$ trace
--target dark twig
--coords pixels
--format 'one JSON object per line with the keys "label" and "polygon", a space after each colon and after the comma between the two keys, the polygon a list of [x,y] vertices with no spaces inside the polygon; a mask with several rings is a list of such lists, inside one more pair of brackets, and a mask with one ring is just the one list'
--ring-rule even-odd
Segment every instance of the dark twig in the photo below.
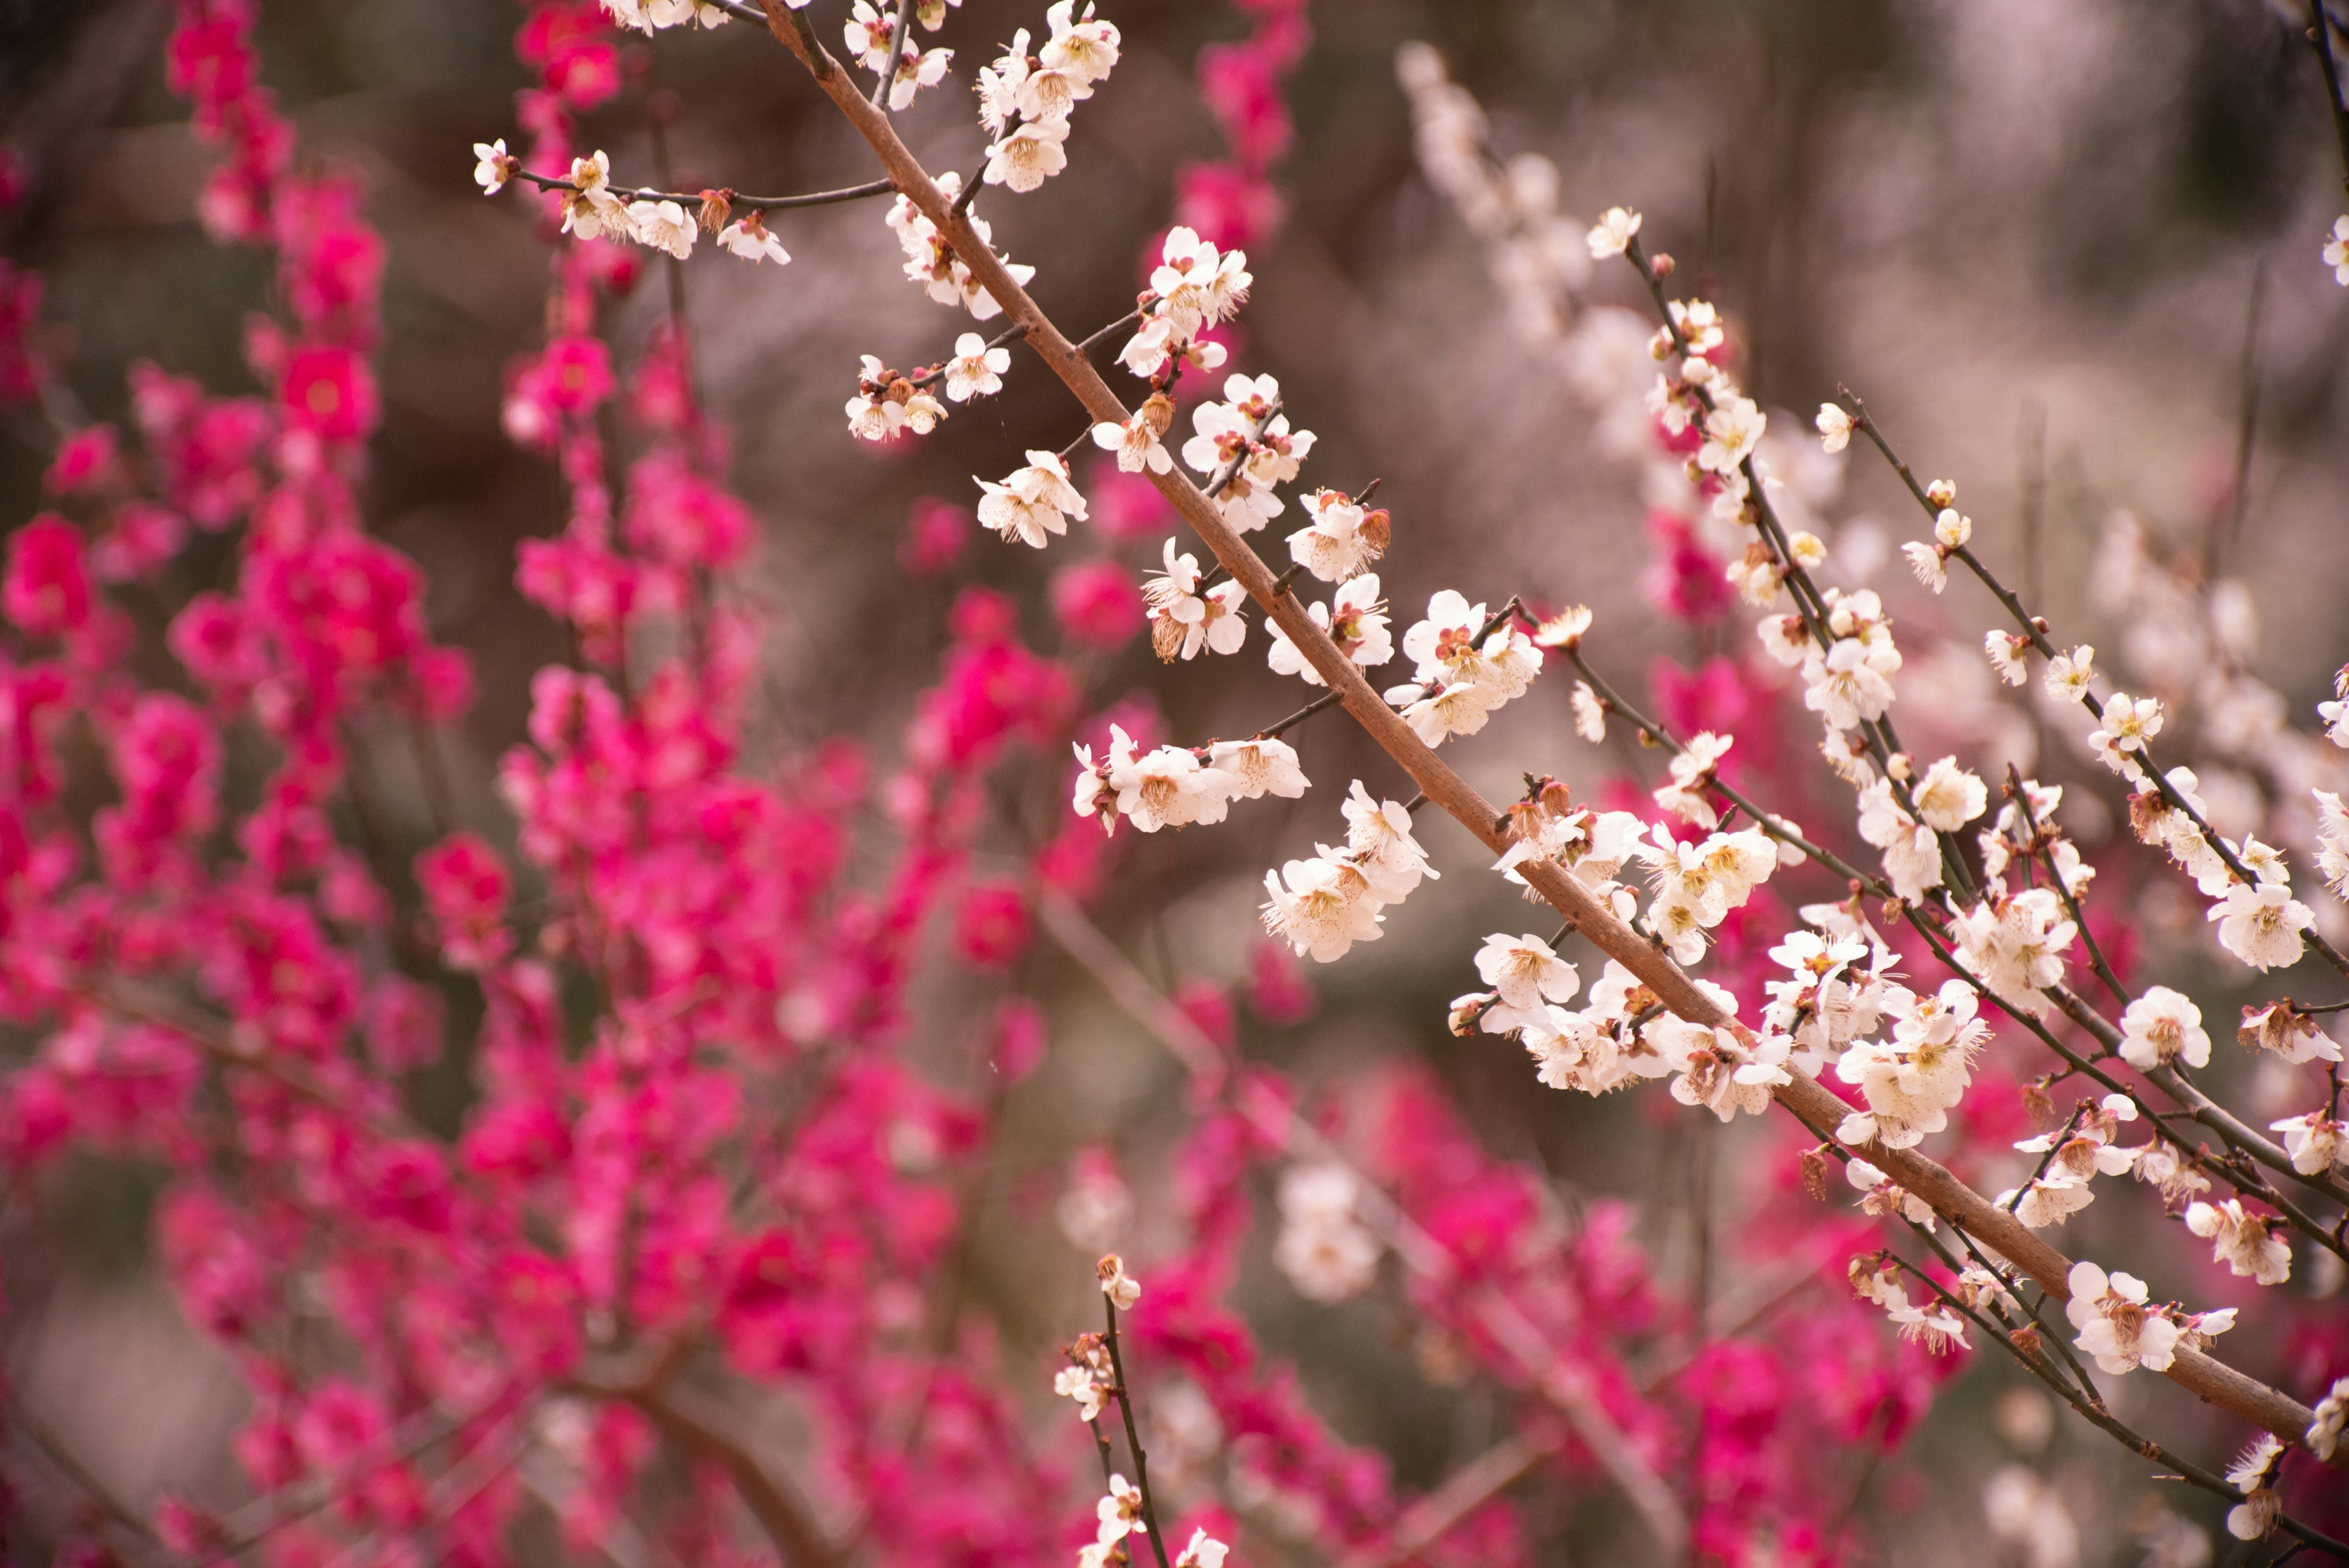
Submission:
{"label": "dark twig", "polygon": [[[726,192],[727,202],[732,208],[747,208],[763,212],[834,204],[894,192],[894,182],[885,178],[833,190],[774,197],[761,197]],[[605,189],[615,198],[625,202],[640,200],[671,201],[688,207],[698,206],[703,199],[702,193],[606,185]],[[549,178],[518,168],[512,175],[544,190],[575,192],[577,188],[571,181]]]}
{"label": "dark twig", "polygon": [[900,0],[886,63],[870,99],[874,108],[885,114],[890,112],[889,96],[905,57],[916,0]]}
{"label": "dark twig", "polygon": [[1144,1522],[1158,1568],[1169,1568],[1161,1526],[1151,1491],[1144,1451],[1139,1438],[1131,1390],[1123,1366],[1116,1302],[1104,1293],[1108,1346],[1116,1385],[1115,1393],[1128,1445],[1136,1470],[1135,1484],[1140,1493]]}

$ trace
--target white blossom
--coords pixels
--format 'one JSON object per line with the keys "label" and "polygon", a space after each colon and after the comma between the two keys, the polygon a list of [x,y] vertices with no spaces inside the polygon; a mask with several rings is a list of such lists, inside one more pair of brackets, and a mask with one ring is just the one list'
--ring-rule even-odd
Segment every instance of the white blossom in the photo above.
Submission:
{"label": "white blossom", "polygon": [[1618,206],[1608,209],[1599,223],[1589,230],[1587,238],[1590,255],[1595,260],[1603,260],[1625,254],[1631,239],[1640,229],[1641,218],[1639,213]]}
{"label": "white blossom", "polygon": [[2349,214],[2344,214],[2334,221],[2328,238],[2322,248],[2321,254],[2323,264],[2332,268],[2337,284],[2349,288]]}
{"label": "white blossom", "polygon": [[2321,1460],[2331,1461],[2339,1445],[2345,1424],[2349,1424],[2349,1376],[2334,1381],[2313,1410],[2314,1418],[2304,1438],[2312,1452]]}
{"label": "white blossom", "polygon": [[1385,548],[1381,528],[1366,525],[1366,519],[1374,517],[1383,522],[1383,513],[1372,514],[1342,493],[1323,488],[1306,499],[1305,504],[1313,520],[1309,526],[1288,535],[1287,540],[1293,559],[1319,581],[1339,583],[1361,572],[1377,560]]}
{"label": "white blossom", "polygon": [[1361,1182],[1348,1168],[1333,1162],[1316,1165],[1293,1165],[1283,1174],[1276,1199],[1283,1224],[1273,1248],[1274,1262],[1303,1296],[1324,1304],[1334,1304],[1361,1293],[1373,1282],[1381,1248],[1356,1215]]}
{"label": "white blossom", "polygon": [[2246,1046],[2271,1051],[2288,1064],[2298,1064],[2315,1060],[2336,1062],[2343,1060],[2341,1047],[2320,1031],[2314,1018],[2281,1002],[2244,1008],[2238,1033],[2239,1043]]}
{"label": "white blossom", "polygon": [[1140,1283],[1126,1273],[1122,1258],[1113,1252],[1102,1257],[1097,1266],[1097,1274],[1102,1290],[1110,1302],[1122,1310],[1131,1310],[1138,1301],[1141,1292]]}
{"label": "white blossom", "polygon": [[1824,451],[1830,454],[1843,452],[1847,446],[1853,429],[1853,422],[1847,410],[1836,403],[1822,403],[1814,424],[1821,438]]}
{"label": "white blossom", "polygon": [[2147,1306],[2148,1293],[2145,1282],[2123,1272],[2107,1272],[2092,1262],[2075,1262],[2067,1279],[2066,1314],[2071,1324],[2081,1331],[2074,1343],[2095,1357],[2100,1369],[2109,1374],[2124,1374],[2140,1367],[2160,1372],[2170,1366],[2179,1337],[2178,1326],[2159,1310]]}
{"label": "white blossom", "polygon": [[1149,472],[1162,473],[1171,471],[1174,461],[1160,441],[1171,423],[1173,406],[1164,393],[1154,393],[1124,422],[1102,421],[1093,425],[1091,437],[1097,447],[1116,452],[1120,471],[1130,472]]}
{"label": "white blossom", "polygon": [[1547,1003],[1563,1003],[1572,1000],[1580,988],[1576,966],[1559,958],[1547,941],[1530,933],[1516,937],[1496,933],[1487,937],[1475,961],[1480,976],[1501,999],[1495,1011],[1531,1016]]}
{"label": "white blossom", "polygon": [[1300,798],[1309,785],[1295,750],[1276,737],[1214,742],[1209,749],[1209,764],[1231,779],[1234,798],[1255,799],[1268,794],[1289,799]]}
{"label": "white blossom", "polygon": [[2304,946],[2300,933],[2313,924],[2313,911],[2291,897],[2289,888],[2273,882],[2253,887],[2237,883],[2228,888],[2223,899],[2209,909],[2206,918],[2219,926],[2218,937],[2221,946],[2245,964],[2263,971],[2296,962]]}
{"label": "white blossom", "polygon": [[1195,824],[1211,825],[1224,819],[1232,795],[1232,779],[1219,769],[1203,763],[1195,752],[1184,747],[1162,746],[1140,756],[1112,761],[1108,783],[1117,793],[1117,809],[1144,833]]}
{"label": "white blossom", "polygon": [[2335,1166],[2349,1168],[2349,1127],[2320,1109],[2270,1123],[2270,1128],[2282,1135],[2283,1147],[2295,1170],[2305,1175],[2318,1175]]}
{"label": "white blossom", "polygon": [[699,233],[696,222],[677,201],[639,200],[627,206],[626,214],[632,237],[640,243],[682,260],[689,255]]}
{"label": "white blossom", "polygon": [[1996,673],[2005,684],[2019,688],[2028,680],[2028,671],[2023,656],[2032,645],[2029,639],[2008,634],[1993,629],[1985,635],[1984,649]]}
{"label": "white blossom", "polygon": [[958,335],[955,346],[955,357],[944,366],[944,382],[947,399],[959,403],[976,397],[992,395],[1001,389],[1001,376],[1009,368],[1010,357],[1006,347],[991,347],[977,333],[968,332]]}
{"label": "white blossom", "polygon": [[1120,30],[1109,21],[1095,19],[1093,5],[1086,4],[1081,17],[1076,16],[1075,0],[1058,0],[1046,12],[1051,35],[1040,52],[1040,62],[1048,68],[1068,72],[1092,85],[1108,78],[1120,58]]}
{"label": "white blossom", "polygon": [[496,193],[507,182],[515,163],[509,154],[502,138],[492,143],[475,143],[472,148],[478,161],[473,177],[485,195]]}
{"label": "white blossom", "polygon": [[980,523],[997,530],[1008,543],[1016,539],[1036,548],[1044,548],[1048,535],[1065,534],[1067,518],[1085,519],[1086,503],[1071,483],[1067,465],[1054,452],[1030,449],[1028,464],[999,483],[975,479],[984,493],[977,513]]}
{"label": "white blossom", "polygon": [[725,226],[716,236],[716,244],[736,256],[755,262],[772,262],[785,265],[792,259],[777,238],[766,228],[761,213],[755,210]]}
{"label": "white blossom", "polygon": [[2168,987],[2155,985],[2125,1008],[2120,1021],[2123,1037],[2119,1051],[2122,1058],[2143,1073],[2178,1059],[2197,1069],[2209,1065],[2210,1040],[2201,1026],[2201,1012],[2187,996]]}
{"label": "white blossom", "polygon": [[1065,144],[1070,131],[1066,119],[1053,119],[1023,123],[988,147],[982,179],[985,183],[1007,185],[1012,192],[1024,193],[1039,188],[1046,179],[1063,171],[1068,163]]}
{"label": "white blossom", "polygon": [[1578,680],[1568,698],[1578,736],[1593,744],[1603,742],[1606,736],[1606,706],[1586,681]]}
{"label": "white blossom", "polygon": [[2213,1242],[2214,1261],[2226,1263],[2234,1276],[2253,1278],[2261,1285],[2280,1284],[2290,1277],[2291,1248],[2271,1233],[2275,1220],[2245,1213],[2240,1199],[2229,1199],[2220,1203],[2196,1202],[2186,1210],[2185,1222],[2190,1232]]}
{"label": "white blossom", "polygon": [[[1308,618],[1329,633],[1341,652],[1360,669],[1380,668],[1392,658],[1393,649],[1385,604],[1380,597],[1380,582],[1376,574],[1364,574],[1341,584],[1327,607],[1318,603],[1307,607]],[[1313,686],[1325,685],[1321,677],[1277,623],[1267,622],[1271,642],[1267,662],[1275,672],[1295,676]]]}
{"label": "white blossom", "polygon": [[1940,832],[1956,832],[1983,813],[1987,805],[1988,789],[1982,780],[1959,765],[1952,755],[1934,762],[1912,787],[1909,796],[1923,825]]}
{"label": "white blossom", "polygon": [[2051,697],[2064,701],[2076,701],[2087,694],[2095,677],[2093,647],[2082,645],[2066,653],[2059,653],[2050,659],[2043,679],[2044,689]]}
{"label": "white blossom", "polygon": [[1177,551],[1172,536],[1164,543],[1164,572],[1143,582],[1143,594],[1150,610],[1154,647],[1163,660],[1191,659],[1204,648],[1218,654],[1234,654],[1244,643],[1247,623],[1238,611],[1246,592],[1237,582],[1227,581],[1200,592],[1201,571],[1195,556]]}
{"label": "white blossom", "polygon": [[1357,941],[1375,940],[1381,933],[1381,904],[1360,869],[1324,854],[1310,859],[1287,861],[1278,872],[1267,871],[1265,884],[1268,896],[1262,919],[1268,930],[1288,940],[1298,956],[1309,956],[1320,962],[1336,961]]}

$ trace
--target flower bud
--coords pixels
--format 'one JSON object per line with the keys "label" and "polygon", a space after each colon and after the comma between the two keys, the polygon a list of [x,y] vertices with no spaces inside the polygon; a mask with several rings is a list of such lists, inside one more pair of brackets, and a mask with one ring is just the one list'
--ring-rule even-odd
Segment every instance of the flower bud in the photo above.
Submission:
{"label": "flower bud", "polygon": [[1826,1145],[1803,1150],[1800,1157],[1801,1179],[1805,1191],[1816,1200],[1826,1201],[1827,1190],[1826,1177]]}
{"label": "flower bud", "polygon": [[1936,480],[1927,484],[1925,492],[1928,500],[1938,511],[1952,507],[1956,493],[1954,483],[1947,480]]}
{"label": "flower bud", "polygon": [[1448,1025],[1451,1033],[1456,1037],[1465,1038],[1473,1034],[1482,1015],[1497,999],[1496,993],[1487,992],[1472,992],[1454,999],[1449,1008]]}
{"label": "flower bud", "polygon": [[1651,266],[1655,276],[1660,279],[1671,277],[1676,270],[1676,262],[1669,253],[1657,252],[1651,259]]}

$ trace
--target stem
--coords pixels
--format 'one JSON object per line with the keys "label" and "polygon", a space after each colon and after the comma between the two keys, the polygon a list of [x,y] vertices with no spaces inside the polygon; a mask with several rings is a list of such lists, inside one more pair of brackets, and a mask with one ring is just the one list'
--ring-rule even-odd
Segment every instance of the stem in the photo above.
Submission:
{"label": "stem", "polygon": [[916,0],[901,0],[886,62],[870,100],[875,109],[885,114],[889,111],[888,99],[905,56]]}
{"label": "stem", "polygon": [[[856,185],[820,192],[772,197],[761,197],[727,192],[729,206],[764,212],[833,204],[895,192],[894,181],[885,178]],[[642,200],[676,202],[681,205],[698,205],[702,193],[613,186],[606,186],[611,195],[624,202]],[[512,176],[544,190],[575,192],[578,188],[569,180],[550,178],[518,168]]]}
{"label": "stem", "polygon": [[[1136,1469],[1136,1485],[1141,1496],[1143,1518],[1158,1568],[1169,1568],[1163,1534],[1150,1489],[1145,1454],[1138,1436],[1131,1393],[1122,1362],[1116,1303],[1104,1293],[1108,1346],[1116,1387],[1115,1392],[1126,1440]],[[1104,1440],[1102,1449],[1105,1459],[1109,1450]]]}

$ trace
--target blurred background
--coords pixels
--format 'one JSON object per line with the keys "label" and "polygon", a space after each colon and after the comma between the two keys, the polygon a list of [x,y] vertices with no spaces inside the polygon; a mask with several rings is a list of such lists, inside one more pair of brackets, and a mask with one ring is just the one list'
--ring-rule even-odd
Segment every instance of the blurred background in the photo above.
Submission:
{"label": "blurred background", "polygon": [[[1994,778],[2009,756],[2075,788],[2070,826],[2096,859],[2125,807],[2063,719],[1994,689],[1977,649],[1995,607],[1967,583],[1928,597],[1896,556],[1920,522],[1881,464],[1819,460],[1806,414],[1844,383],[1860,393],[1921,475],[1956,479],[1979,548],[2071,639],[2118,648],[2143,604],[2110,593],[2116,513],[2190,584],[2239,580],[2257,615],[2245,662],[2305,727],[2349,652],[2349,297],[2316,257],[2343,192],[2313,58],[2284,12],[2248,0],[1342,1],[1312,6],[1313,43],[1288,86],[1296,135],[1272,170],[1286,214],[1249,253],[1257,290],[1235,336],[1233,369],[1278,377],[1291,421],[1319,435],[1303,483],[1380,490],[1396,524],[1381,576],[1402,629],[1435,589],[1599,608],[1591,655],[1625,690],[1752,649],[1749,614],[1668,615],[1656,569],[1671,550],[1636,395],[1571,310],[1539,323],[1419,163],[1395,50],[1423,39],[1486,111],[1493,151],[1549,158],[1563,214],[1634,205],[1689,289],[1719,301],[1804,513],[1834,550],[1825,580],[1883,590],[1912,651],[1899,715],[1920,755],[1954,750]],[[389,249],[372,526],[429,574],[432,632],[476,659],[480,696],[453,754],[466,824],[510,844],[492,770],[522,735],[529,678],[564,641],[512,586],[516,542],[560,529],[564,500],[546,465],[500,432],[506,367],[542,342],[547,255],[527,203],[483,200],[468,177],[472,142],[516,135],[515,7],[493,0],[267,1],[259,46],[306,153],[360,170]],[[701,394],[734,433],[734,480],[764,529],[738,593],[770,607],[763,739],[777,756],[845,732],[886,763],[942,648],[944,606],[971,581],[1012,593],[1040,645],[1055,640],[1045,557],[975,531],[943,571],[908,569],[906,519],[925,496],[966,506],[1027,447],[1061,448],[1082,429],[1074,403],[1031,359],[920,445],[852,441],[839,414],[864,352],[900,366],[937,360],[967,323],[902,282],[895,243],[872,203],[780,215],[789,268],[750,268],[704,247],[685,270]],[[243,362],[243,321],[272,286],[266,260],[207,240],[192,207],[207,162],[160,78],[164,5],[0,3],[0,134],[38,175],[0,241],[49,279],[48,316],[71,332],[70,386],[93,418],[123,418],[126,367],[144,357],[224,392],[258,388]],[[1492,1153],[1540,1165],[1566,1200],[1631,1199],[1659,1271],[1737,1294],[1729,1250],[1758,1132],[1658,1114],[1657,1092],[1596,1102],[1540,1089],[1515,1047],[1443,1030],[1483,931],[1522,929],[1521,910],[1451,824],[1422,825],[1444,878],[1391,915],[1385,940],[1312,975],[1319,1010],[1286,1028],[1244,1018],[1244,1049],[1343,1096],[1386,1062],[1432,1068]],[[0,1221],[7,1377],[126,1496],[235,1486],[222,1442],[239,1417],[235,1379],[181,1321],[148,1258],[141,1176],[97,1168]],[[2226,1558],[2207,1509],[1978,1356],[1908,1447],[1855,1495],[1890,1563],[2002,1559],[2040,1567]],[[996,236],[1071,337],[1127,309],[1184,166],[1224,151],[1192,80],[1200,47],[1247,28],[1232,5],[1117,0],[1125,60],[1079,117],[1069,171],[1030,199],[991,203]],[[1019,1101],[976,1283],[1012,1343],[1049,1344],[1082,1309],[1088,1272],[1049,1213],[1073,1149],[1113,1143],[1138,1194],[1130,1252],[1147,1258],[1179,1075],[1075,971],[1046,968],[1054,1056]],[[646,94],[674,95],[673,183],[779,192],[870,179],[871,158],[782,53],[741,26],[663,34],[585,138],[649,180]],[[1263,869],[1340,831],[1330,793],[1129,845],[1102,921],[1163,984],[1247,971]],[[1339,1428],[1429,1486],[1490,1440],[1490,1407],[1421,1375],[1383,1306],[1313,1307],[1266,1266],[1250,1273],[1243,1303]],[[1090,663],[1096,702],[1137,694],[1184,740],[1248,732],[1299,705],[1298,688],[1263,668],[1260,630],[1240,658],[1160,667],[1143,639]],[[1551,678],[1455,759],[1493,796],[1550,771],[1588,796],[1661,770],[1621,740],[1582,745]],[[2200,947],[2199,909],[2140,858],[2100,886],[2220,1025],[2251,991]],[[1780,802],[1806,822],[1841,813],[1796,701],[1739,735],[1809,792]],[[899,125],[930,169],[972,168],[983,141],[959,88],[923,95]],[[1293,736],[1316,783],[1408,793],[1349,725],[1329,719]],[[967,0],[943,35],[965,74],[1040,7]],[[401,865],[432,838],[418,781],[388,749],[374,767]],[[36,512],[46,447],[0,437],[0,527]],[[2199,1454],[2223,1441],[2172,1387],[2121,1389]],[[2164,1292],[2218,1304],[2249,1296],[2182,1242]],[[1056,829],[1066,769],[1050,761],[1020,785],[1034,828]],[[1575,286],[1583,311],[1642,304],[1620,264]],[[1603,1559],[1610,1522],[1559,1521],[1558,1561]],[[463,1108],[462,1052],[419,1109],[445,1130]],[[1163,524],[1076,545],[1154,566]],[[2337,1319],[2339,1278],[2305,1261],[2288,1290]],[[615,337],[624,359],[668,306],[643,286]],[[2235,1102],[2261,1109],[2253,1072],[2214,1025]],[[963,1025],[945,981],[921,1014],[944,1042]],[[2116,1201],[2075,1225],[2072,1247],[2133,1222]],[[2000,1040],[2007,1087],[2043,1070],[2020,1041]],[[2290,1363],[2282,1331],[2234,1347],[2271,1368]],[[1840,891],[1815,870],[1786,902]],[[2256,822],[2281,796],[2247,776]]]}

